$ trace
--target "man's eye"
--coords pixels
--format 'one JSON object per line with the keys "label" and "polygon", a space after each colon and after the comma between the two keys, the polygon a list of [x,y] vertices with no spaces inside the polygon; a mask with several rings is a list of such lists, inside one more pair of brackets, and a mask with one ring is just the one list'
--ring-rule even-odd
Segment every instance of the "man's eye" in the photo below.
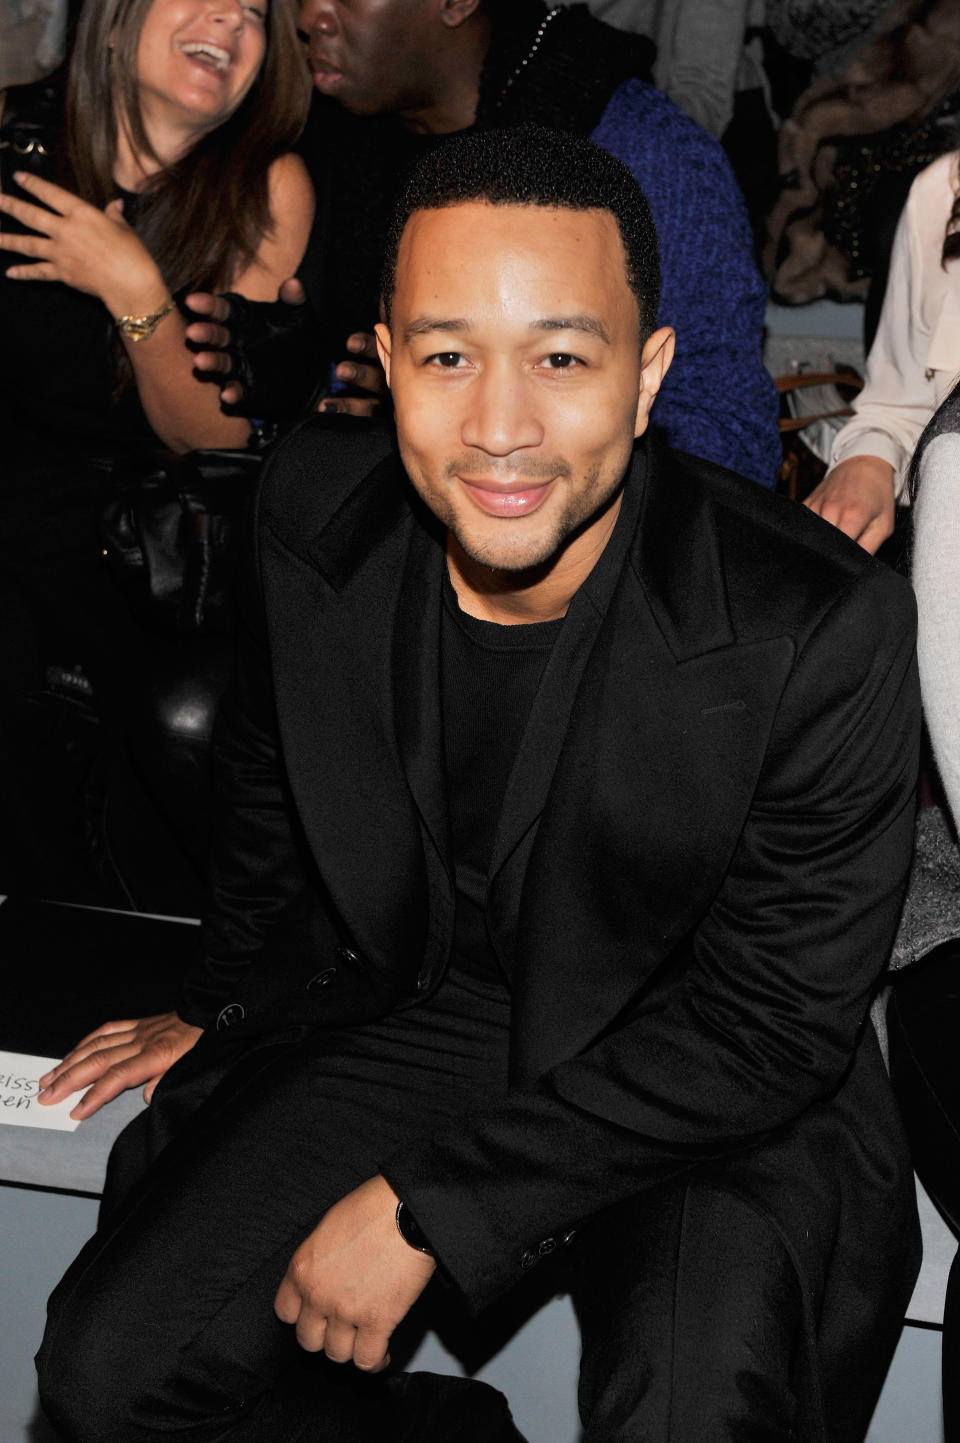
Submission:
{"label": "man's eye", "polygon": [[427,358],[427,364],[435,364],[442,367],[451,369],[459,367],[464,362],[464,358],[461,353],[450,351],[449,352],[435,353]]}
{"label": "man's eye", "polygon": [[569,353],[552,353],[544,359],[543,363],[547,369],[570,369],[582,365],[580,359]]}

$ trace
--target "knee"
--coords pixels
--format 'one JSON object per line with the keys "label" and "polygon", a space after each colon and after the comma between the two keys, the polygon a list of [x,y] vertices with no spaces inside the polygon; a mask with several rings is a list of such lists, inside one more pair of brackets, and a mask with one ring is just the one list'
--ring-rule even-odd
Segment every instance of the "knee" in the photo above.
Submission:
{"label": "knee", "polygon": [[46,1415],[71,1443],[102,1443],[106,1439],[123,1439],[125,1443],[135,1443],[144,1436],[131,1422],[138,1369],[121,1359],[123,1328],[121,1318],[98,1306],[95,1298],[80,1300],[75,1294],[64,1297],[64,1283],[49,1300],[47,1327],[36,1360],[39,1399]]}
{"label": "knee", "polygon": [[706,1185],[685,1184],[650,1197],[639,1206],[624,1204],[605,1229],[586,1308],[581,1291],[579,1302],[584,1338],[580,1399],[586,1440],[667,1437],[679,1443],[703,1439],[782,1440],[792,1437],[797,1408],[797,1360],[802,1328],[802,1296],[793,1263],[772,1224],[735,1195]]}

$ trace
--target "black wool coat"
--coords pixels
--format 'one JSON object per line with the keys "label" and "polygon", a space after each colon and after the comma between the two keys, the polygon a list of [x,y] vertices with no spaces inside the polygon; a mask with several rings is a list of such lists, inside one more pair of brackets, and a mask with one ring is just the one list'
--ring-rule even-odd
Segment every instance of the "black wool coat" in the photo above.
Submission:
{"label": "black wool coat", "polygon": [[[503,805],[488,888],[488,930],[513,987],[512,1089],[502,1103],[383,1161],[384,1174],[411,1208],[471,1306],[483,1307],[604,1207],[687,1172],[715,1178],[763,1208],[792,1254],[805,1293],[809,1344],[842,1349],[845,1331],[866,1308],[899,1322],[918,1265],[912,1173],[867,1008],[891,944],[910,854],[919,723],[912,594],[908,585],[807,510],[709,464],[644,440],[636,446],[620,516],[607,552],[572,604],[542,680]],[[250,611],[238,682],[216,745],[224,805],[202,960],[187,983],[181,1010],[187,1020],[256,1034],[289,1022],[341,1025],[411,1005],[440,985],[454,916],[437,680],[444,536],[410,489],[389,431],[315,417],[292,435],[269,464],[259,499]]]}

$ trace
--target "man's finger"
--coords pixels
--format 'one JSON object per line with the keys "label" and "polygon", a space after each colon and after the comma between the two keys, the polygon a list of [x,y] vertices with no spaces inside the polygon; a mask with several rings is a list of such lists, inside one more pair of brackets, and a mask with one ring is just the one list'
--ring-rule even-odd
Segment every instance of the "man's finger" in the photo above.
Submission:
{"label": "man's finger", "polygon": [[376,398],[354,397],[341,397],[328,397],[318,405],[318,410],[325,413],[338,413],[359,416],[371,416],[375,414],[379,403]]}
{"label": "man's finger", "polygon": [[185,300],[186,307],[197,314],[208,317],[215,321],[224,322],[228,320],[231,312],[230,303],[222,296],[210,293],[191,293]]}
{"label": "man's finger", "polygon": [[[71,1075],[77,1066],[83,1065],[95,1057],[101,1061],[94,1075],[98,1075],[104,1064],[103,1060],[105,1052],[115,1048],[134,1044],[136,1039],[134,1030],[130,1029],[125,1033],[113,1034],[109,1036],[95,1036],[77,1046],[55,1067],[39,1079],[41,1086],[51,1092],[65,1076]],[[70,1089],[59,1089],[59,1095],[66,1095]]]}
{"label": "man's finger", "polygon": [[53,1083],[45,1089],[38,1100],[45,1105],[55,1103],[97,1081],[116,1063],[136,1054],[138,1050],[135,1041],[123,1046],[106,1047],[92,1051],[75,1062],[57,1077]]}
{"label": "man's finger", "polygon": [[359,1369],[369,1372],[382,1371],[390,1361],[387,1349],[389,1338],[379,1330],[362,1327],[357,1329],[353,1350],[353,1362]]}
{"label": "man's finger", "polygon": [[377,363],[378,355],[375,336],[369,333],[356,332],[347,337],[346,346],[349,351],[359,357]]}
{"label": "man's finger", "polygon": [[114,1062],[84,1095],[77,1105],[71,1110],[71,1116],[83,1120],[127,1089],[139,1086],[157,1077],[163,1071],[163,1063],[147,1054],[139,1052],[132,1057]]}
{"label": "man's finger", "polygon": [[91,1049],[97,1049],[123,1041],[121,1034],[127,1033],[132,1039],[137,1025],[136,1020],[129,1019],[105,1023],[86,1035],[65,1055],[63,1059],[39,1078],[40,1086],[44,1087],[53,1082],[77,1061],[89,1054]]}
{"label": "man's finger", "polygon": [[345,1363],[354,1359],[354,1352],[357,1339],[357,1330],[353,1325],[338,1319],[327,1319],[323,1339],[323,1351],[332,1362]]}
{"label": "man's finger", "polygon": [[301,1297],[299,1291],[292,1282],[288,1271],[281,1282],[274,1299],[274,1310],[278,1318],[283,1322],[290,1324],[295,1323],[299,1315],[301,1304]]}
{"label": "man's finger", "polygon": [[338,378],[373,393],[380,394],[385,388],[385,375],[381,368],[352,361],[338,363],[336,370],[336,374]]}
{"label": "man's finger", "polygon": [[133,1018],[106,1021],[80,1039],[72,1050],[75,1051],[98,1038],[104,1036],[113,1036],[122,1032],[132,1032],[137,1028],[139,1019]]}
{"label": "man's finger", "polygon": [[231,339],[231,333],[226,327],[211,321],[206,322],[191,322],[186,328],[185,334],[188,340],[198,345],[222,348],[229,346]]}
{"label": "man's finger", "polygon": [[193,358],[194,366],[202,372],[210,373],[229,374],[232,368],[232,359],[228,353],[221,351],[203,351],[196,354]]}
{"label": "man's finger", "polygon": [[278,298],[288,305],[304,305],[307,299],[305,290],[301,282],[295,278],[290,278],[281,284],[278,294]]}

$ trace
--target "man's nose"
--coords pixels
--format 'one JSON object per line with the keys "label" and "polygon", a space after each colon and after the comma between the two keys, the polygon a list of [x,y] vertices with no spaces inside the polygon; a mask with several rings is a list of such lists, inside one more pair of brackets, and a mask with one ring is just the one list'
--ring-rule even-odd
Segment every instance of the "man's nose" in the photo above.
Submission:
{"label": "man's nose", "polygon": [[308,34],[312,32],[324,34],[333,34],[337,27],[335,12],[330,0],[302,0],[299,13],[299,19],[298,23],[300,30]]}
{"label": "man's nose", "polygon": [[512,366],[494,363],[483,371],[465,393],[467,408],[461,431],[463,443],[494,456],[506,456],[515,451],[539,446],[544,440],[544,429],[537,411],[536,402],[522,376]]}

